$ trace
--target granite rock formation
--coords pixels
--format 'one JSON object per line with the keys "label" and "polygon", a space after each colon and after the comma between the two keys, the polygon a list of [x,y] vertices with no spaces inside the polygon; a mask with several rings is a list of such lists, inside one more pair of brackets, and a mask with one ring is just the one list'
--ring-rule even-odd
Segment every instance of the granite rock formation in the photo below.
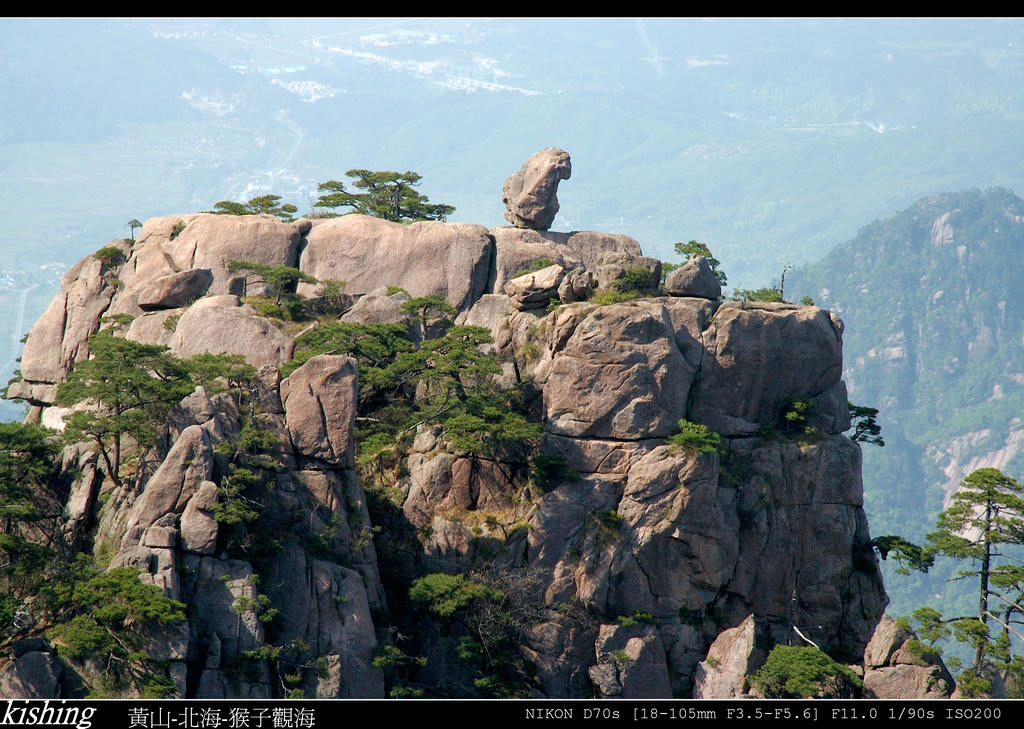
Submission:
{"label": "granite rock formation", "polygon": [[[191,606],[189,620],[152,637],[179,697],[279,697],[283,689],[259,649],[301,644],[322,670],[303,672],[298,688],[309,697],[379,697],[400,683],[434,695],[479,695],[481,676],[454,622],[414,609],[407,597],[413,579],[435,572],[466,575],[500,592],[524,617],[508,625],[515,655],[534,668],[515,683],[517,694],[539,697],[739,697],[766,643],[799,643],[792,626],[801,626],[824,651],[865,659],[865,694],[882,695],[894,674],[913,696],[935,694],[930,670],[903,659],[905,639],[876,632],[887,602],[863,509],[860,447],[841,433],[850,427],[842,373],[842,322],[833,313],[805,305],[720,302],[698,260],[694,280],[671,285],[669,292],[602,307],[588,298],[614,280],[610,266],[647,266],[655,285],[660,271],[627,236],[426,222],[401,225],[359,215],[289,225],[264,216],[189,215],[149,220],[134,247],[121,240],[125,263],[104,263],[89,255],[69,271],[54,302],[30,334],[15,395],[30,401],[32,420],[60,424],[54,393],[76,362],[88,357],[88,337],[114,312],[135,316],[121,334],[185,357],[202,352],[241,354],[259,370],[249,413],[229,394],[197,389],[169,412],[163,437],[148,455],[137,486],[115,487],[86,443],[67,447],[63,461],[71,481],[61,539],[75,549],[110,552],[111,565],[139,568],[141,579]],[[354,303],[342,322],[406,324],[414,344],[424,338],[400,307],[411,296],[439,295],[456,310],[455,322],[487,328],[502,369],[498,381],[518,387],[545,434],[536,447],[473,455],[451,445],[439,425],[424,423],[386,466],[360,464],[356,425],[380,414],[360,412],[358,364],[343,351],[315,356],[282,378],[299,329],[279,326],[238,297],[260,291],[259,281],[233,279],[229,262],[242,259],[297,268],[320,279],[342,279]],[[274,485],[260,506],[273,547],[257,558],[225,549],[231,525],[217,516],[233,474],[226,459],[247,418],[256,418],[273,437]],[[0,685],[8,695],[73,695],[89,671],[55,656],[52,645],[41,639],[0,660]],[[505,185],[511,220],[518,226],[546,229],[558,207],[553,188],[570,173],[567,154],[545,149]],[[705,453],[668,442],[682,419],[706,425],[721,435],[721,448]],[[795,400],[808,400],[813,437],[794,438],[779,429]],[[405,679],[373,658],[394,647],[427,663],[402,663]],[[532,465],[538,455],[558,466],[543,479]],[[260,620],[263,600],[280,612],[273,622]]]}

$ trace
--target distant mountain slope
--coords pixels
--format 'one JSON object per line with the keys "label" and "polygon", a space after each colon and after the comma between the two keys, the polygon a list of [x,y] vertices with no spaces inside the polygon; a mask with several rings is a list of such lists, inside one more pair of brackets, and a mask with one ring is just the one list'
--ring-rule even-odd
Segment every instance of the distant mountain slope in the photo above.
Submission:
{"label": "distant mountain slope", "polygon": [[[944,500],[970,471],[992,465],[1017,478],[1024,476],[1024,338],[1024,202],[1007,189],[993,188],[932,196],[885,220],[874,221],[820,262],[792,274],[794,295],[810,294],[819,304],[837,311],[844,320],[845,375],[852,401],[878,407],[886,448],[864,448],[864,476],[867,507],[873,534],[898,533],[918,540],[933,527]],[[895,612],[906,611],[938,593],[955,602],[954,588],[935,579],[892,577],[886,580]]]}

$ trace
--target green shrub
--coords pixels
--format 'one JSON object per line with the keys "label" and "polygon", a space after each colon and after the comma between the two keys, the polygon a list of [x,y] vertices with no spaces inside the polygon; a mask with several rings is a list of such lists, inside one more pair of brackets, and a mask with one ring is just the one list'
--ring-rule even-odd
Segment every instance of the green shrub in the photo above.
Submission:
{"label": "green shrub", "polygon": [[777,645],[772,650],[763,666],[752,678],[752,684],[761,690],[767,698],[851,698],[862,685],[860,679],[847,667],[838,663],[821,651],[811,646],[787,646]]}
{"label": "green shrub", "polygon": [[783,302],[781,291],[774,287],[764,287],[756,289],[737,289],[733,294],[732,299],[740,301],[775,302]]}
{"label": "green shrub", "polygon": [[622,293],[630,293],[637,295],[652,293],[654,289],[652,285],[652,274],[651,270],[644,266],[631,266],[626,269],[624,277],[612,283],[614,289]]}
{"label": "green shrub", "polygon": [[187,224],[183,221],[182,221],[175,224],[172,229],[170,235],[170,240],[174,240],[185,228]]}
{"label": "green shrub", "polygon": [[674,447],[687,450],[692,453],[701,452],[711,452],[717,450],[720,444],[720,435],[709,429],[705,425],[682,419],[678,421],[680,432],[669,437],[667,442]]}
{"label": "green shrub", "polygon": [[538,455],[531,459],[532,470],[531,481],[536,488],[543,492],[547,492],[561,483],[578,481],[580,475],[574,470],[568,467],[566,459],[561,457],[542,455]]}
{"label": "green shrub", "polygon": [[467,607],[476,600],[485,598],[496,600],[501,598],[500,592],[488,586],[468,580],[463,575],[452,575],[441,573],[434,573],[415,580],[410,588],[409,595],[414,602],[425,604],[428,609],[437,616],[446,618]]}
{"label": "green shrub", "polygon": [[640,623],[645,623],[655,625],[657,621],[655,619],[650,613],[638,611],[636,611],[630,616],[621,615],[617,617],[617,622],[623,627],[632,627]]}
{"label": "green shrub", "polygon": [[124,263],[126,259],[125,255],[121,249],[115,246],[107,246],[94,253],[94,258],[98,260],[103,264],[110,267],[118,266]]}

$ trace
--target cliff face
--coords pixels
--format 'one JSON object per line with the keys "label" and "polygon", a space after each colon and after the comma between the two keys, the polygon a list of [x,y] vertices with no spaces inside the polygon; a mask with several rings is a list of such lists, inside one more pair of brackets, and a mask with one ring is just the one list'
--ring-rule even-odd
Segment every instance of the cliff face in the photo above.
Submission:
{"label": "cliff face", "polygon": [[[274,434],[274,486],[259,507],[268,548],[252,555],[227,548],[229,524],[216,512],[232,474],[223,449],[245,426],[235,398],[200,387],[173,409],[138,478],[116,488],[86,444],[65,448],[64,461],[75,476],[66,502],[62,539],[69,549],[103,554],[189,606],[188,620],[156,631],[148,644],[182,697],[276,696],[287,688],[320,697],[377,697],[394,687],[414,687],[431,695],[481,695],[501,676],[520,694],[555,697],[731,696],[744,690],[742,679],[711,681],[724,665],[707,654],[722,633],[752,619],[770,643],[802,644],[798,631],[831,655],[858,664],[887,602],[863,511],[860,447],[841,434],[849,425],[842,362],[842,322],[827,310],[784,304],[743,304],[693,296],[651,296],[602,306],[586,297],[642,267],[657,283],[661,266],[626,235],[560,233],[432,222],[404,226],[361,216],[286,224],[265,216],[189,215],[148,220],[135,243],[115,241],[126,262],[109,266],[89,255],[67,273],[57,298],[29,336],[15,395],[32,403],[31,418],[57,427],[66,411],[54,405],[57,386],[89,353],[87,339],[113,314],[134,316],[120,334],[135,341],[165,345],[180,358],[204,352],[241,354],[260,370],[250,413]],[[291,266],[324,278],[343,279],[352,305],[343,322],[404,322],[413,340],[424,335],[399,307],[410,296],[441,295],[456,311],[455,322],[489,328],[505,384],[522,385],[545,432],[536,451],[557,466],[541,479],[524,452],[472,455],[451,445],[441,425],[425,424],[387,468],[356,467],[359,367],[345,352],[316,355],[282,379],[279,369],[293,356],[295,331],[280,327],[238,297],[261,286],[228,270],[232,260]],[[462,574],[502,595],[505,658],[475,655],[464,638],[485,622],[444,619],[408,600],[409,587],[417,577],[440,572]],[[8,690],[27,695],[90,682],[89,662],[57,661],[49,645],[25,646],[0,672]],[[668,444],[683,417],[721,435],[721,448],[706,452]],[[302,646],[297,677],[284,678],[263,647]],[[20,681],[25,656],[47,666],[45,682]],[[805,400],[799,438],[785,435],[786,415]],[[389,646],[427,662],[374,661]],[[515,275],[539,260],[541,271]]]}

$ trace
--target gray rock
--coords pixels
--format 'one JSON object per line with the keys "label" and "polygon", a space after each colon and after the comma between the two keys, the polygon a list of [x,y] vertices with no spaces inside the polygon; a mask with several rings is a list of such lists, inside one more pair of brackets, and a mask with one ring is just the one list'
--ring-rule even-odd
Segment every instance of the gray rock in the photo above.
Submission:
{"label": "gray rock", "polygon": [[409,294],[399,291],[389,295],[386,287],[380,287],[359,298],[347,312],[339,320],[346,323],[371,324],[388,324],[395,323],[409,325],[409,316],[401,311],[401,307],[403,303],[411,298]]}
{"label": "gray rock", "polygon": [[705,258],[701,256],[692,256],[686,263],[672,271],[667,275],[664,286],[665,293],[671,296],[696,297],[717,300],[721,295],[721,285]]}
{"label": "gray rock", "polygon": [[58,698],[62,670],[54,654],[50,652],[33,651],[24,653],[0,669],[0,696],[8,698],[41,699]]}
{"label": "gray rock", "polygon": [[210,481],[203,481],[184,509],[180,521],[180,534],[181,546],[183,550],[200,554],[213,554],[215,550],[218,532],[218,524],[212,515],[211,510],[217,499],[217,485]]}
{"label": "gray rock", "polygon": [[189,501],[204,481],[209,481],[213,473],[214,456],[213,451],[214,442],[208,430],[202,426],[192,425],[184,430],[159,467],[146,484],[142,493],[129,512],[125,531],[128,538],[123,547],[131,546],[133,535],[136,541],[142,537],[140,533],[166,514],[181,514]]}
{"label": "gray rock", "polygon": [[297,452],[303,455],[320,459],[332,464],[354,467],[354,454],[352,438],[352,427],[355,421],[358,390],[358,365],[354,359],[341,355],[317,355],[310,359],[281,382],[280,390],[288,432]]}
{"label": "gray rock", "polygon": [[749,615],[740,625],[722,631],[714,641],[708,651],[707,658],[697,666],[693,697],[699,699],[729,699],[746,696],[749,689],[748,676],[757,672],[767,659],[767,655],[761,646],[767,642],[762,639],[768,635],[758,624],[753,615]]}
{"label": "gray rock", "polygon": [[561,265],[555,264],[534,272],[522,275],[507,282],[504,286],[504,291],[513,301],[518,308],[531,308],[544,307],[550,299],[558,297],[559,288],[564,278],[564,270]]}
{"label": "gray rock", "polygon": [[913,651],[909,646],[917,639],[913,633],[902,628],[889,616],[884,614],[864,652],[863,690],[865,698],[890,699],[949,699],[955,690],[955,682],[939,656]]}
{"label": "gray rock", "polygon": [[213,270],[206,268],[194,268],[163,276],[149,283],[145,290],[139,293],[138,304],[143,310],[168,309],[187,306],[207,292],[214,281]]}
{"label": "gray rock", "polygon": [[[754,435],[764,425],[775,426],[787,405],[795,399],[820,397],[840,380],[842,372],[842,324],[835,315],[820,309],[783,304],[760,304],[725,302],[715,312],[714,322],[702,336],[706,353],[700,370],[701,374],[691,395],[690,418],[724,435]],[[837,411],[831,417],[838,424],[846,415]],[[841,406],[829,395],[835,407],[845,412],[846,403]]]}
{"label": "gray rock", "polygon": [[694,370],[683,358],[675,344],[675,334],[667,316],[656,316],[636,306],[614,305],[597,308],[580,322],[549,368],[544,389],[544,403],[549,431],[558,435],[635,440],[665,436],[678,431],[678,420],[685,415]]}
{"label": "gray rock", "polygon": [[144,344],[152,344],[170,347],[178,320],[186,309],[176,308],[147,312],[139,315],[130,323],[125,333],[124,338]]}
{"label": "gray rock", "polygon": [[[120,273],[121,267],[110,269],[90,254],[71,267],[62,279],[60,290],[29,334],[21,359],[22,381],[11,392],[11,396],[24,398],[36,404],[51,404],[56,394],[54,385],[62,382],[75,363],[90,357],[87,339],[99,329],[101,317],[106,313],[116,290],[110,280],[112,276]],[[122,241],[114,241],[122,248],[126,247]]]}
{"label": "gray rock", "polygon": [[672,694],[669,682],[665,653],[658,633],[654,626],[642,623],[627,627],[617,624],[601,625],[595,647],[598,663],[589,672],[599,691],[626,699],[661,698],[671,698]]}
{"label": "gray rock", "polygon": [[[285,223],[271,215],[236,215],[193,214],[149,219],[145,222],[121,277],[125,287],[111,313],[139,314],[142,300],[152,298],[152,287],[157,280],[182,274],[193,269],[208,269],[212,278],[207,290],[211,295],[230,294],[230,281],[238,276],[228,270],[232,261],[247,261],[270,266],[296,266],[303,230],[308,230],[309,223]],[[250,274],[247,278],[254,286],[240,294],[257,294],[258,281]],[[191,282],[193,294],[201,289],[200,277]]]}
{"label": "gray rock", "polygon": [[335,669],[317,683],[316,698],[382,698],[384,694],[383,673],[372,662],[377,642],[366,589],[362,576],[354,570],[312,558],[296,545],[290,545],[272,559],[266,575],[267,593],[273,603],[288,606],[278,617],[277,629],[284,643],[298,639],[309,645],[314,655],[326,657],[335,664]]}
{"label": "gray rock", "polygon": [[[413,298],[437,293],[459,311],[468,310],[485,291],[494,245],[485,228],[477,225],[428,221],[405,225],[363,215],[351,214],[319,222],[311,229],[301,260],[301,270],[320,279],[346,280],[345,292],[354,295],[365,294],[387,285],[403,287]],[[312,284],[300,284],[299,293],[311,296],[315,288]]]}
{"label": "gray rock", "polygon": [[645,268],[650,273],[644,282],[646,291],[650,293],[656,292],[660,285],[661,271],[661,260],[627,252],[606,252],[597,257],[590,269],[594,278],[596,287],[600,289],[613,289],[619,281],[625,278],[629,270],[635,268]]}
{"label": "gray rock", "polygon": [[254,308],[243,303],[235,296],[226,295],[203,298],[187,310],[178,321],[171,343],[171,350],[177,357],[188,358],[198,353],[208,352],[214,354],[241,354],[254,366],[272,365],[277,366],[290,359],[294,346],[291,340],[267,319],[258,315]]}
{"label": "gray rock", "polygon": [[543,230],[549,229],[559,209],[556,193],[559,181],[567,179],[571,176],[571,164],[569,154],[559,148],[545,148],[533,154],[518,171],[507,178],[502,189],[502,199],[506,206],[505,218],[516,227]]}

